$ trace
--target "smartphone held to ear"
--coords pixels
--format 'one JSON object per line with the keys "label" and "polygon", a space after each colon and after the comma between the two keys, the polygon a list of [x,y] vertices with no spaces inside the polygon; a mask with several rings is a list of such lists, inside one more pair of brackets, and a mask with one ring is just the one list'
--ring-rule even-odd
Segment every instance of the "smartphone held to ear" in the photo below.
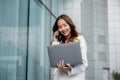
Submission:
{"label": "smartphone held to ear", "polygon": [[60,43],[61,40],[61,36],[59,31],[58,34],[55,36]]}

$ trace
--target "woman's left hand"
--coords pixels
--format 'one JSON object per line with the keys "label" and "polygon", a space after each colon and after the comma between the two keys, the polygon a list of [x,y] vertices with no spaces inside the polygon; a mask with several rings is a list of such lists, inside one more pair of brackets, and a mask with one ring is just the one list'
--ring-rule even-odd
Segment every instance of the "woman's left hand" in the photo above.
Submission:
{"label": "woman's left hand", "polygon": [[71,71],[72,67],[68,62],[65,67],[66,70]]}

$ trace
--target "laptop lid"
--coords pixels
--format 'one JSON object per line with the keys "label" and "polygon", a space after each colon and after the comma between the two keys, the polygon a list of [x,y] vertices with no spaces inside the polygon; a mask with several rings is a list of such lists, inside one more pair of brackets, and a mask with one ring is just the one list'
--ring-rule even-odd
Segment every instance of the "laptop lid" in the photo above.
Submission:
{"label": "laptop lid", "polygon": [[64,60],[64,63],[67,64],[68,63],[72,65],[73,66],[75,66],[83,63],[81,53],[80,47],[80,43],[78,42],[74,42],[70,43],[57,45],[51,45],[47,47],[48,49],[48,53],[50,62],[50,66],[52,67],[56,67],[58,62],[61,60]]}

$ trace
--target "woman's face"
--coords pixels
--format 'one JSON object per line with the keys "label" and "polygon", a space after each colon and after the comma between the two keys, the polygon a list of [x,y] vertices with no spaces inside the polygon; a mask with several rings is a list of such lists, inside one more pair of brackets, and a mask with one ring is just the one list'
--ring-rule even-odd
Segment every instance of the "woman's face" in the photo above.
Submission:
{"label": "woman's face", "polygon": [[65,20],[62,19],[58,20],[58,24],[57,22],[58,26],[58,31],[63,35],[66,37],[70,35],[71,35],[71,29],[69,25]]}

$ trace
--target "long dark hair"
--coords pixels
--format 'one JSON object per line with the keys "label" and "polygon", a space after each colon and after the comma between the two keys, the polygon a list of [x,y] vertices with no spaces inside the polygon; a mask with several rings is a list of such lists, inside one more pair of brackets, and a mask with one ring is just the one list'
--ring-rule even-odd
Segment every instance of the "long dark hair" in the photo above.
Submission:
{"label": "long dark hair", "polygon": [[[54,31],[55,33],[58,29],[58,23],[57,25],[58,21],[58,20],[62,19],[66,21],[69,25],[71,29],[71,35],[69,41],[72,42],[73,42],[75,38],[77,38],[80,33],[76,30],[76,27],[73,22],[71,18],[68,16],[64,14],[63,14],[59,16],[58,17],[55,22],[53,26],[53,30],[52,28],[53,32],[54,35]],[[65,43],[66,38],[64,38],[66,37],[61,34],[62,36],[62,42]]]}

